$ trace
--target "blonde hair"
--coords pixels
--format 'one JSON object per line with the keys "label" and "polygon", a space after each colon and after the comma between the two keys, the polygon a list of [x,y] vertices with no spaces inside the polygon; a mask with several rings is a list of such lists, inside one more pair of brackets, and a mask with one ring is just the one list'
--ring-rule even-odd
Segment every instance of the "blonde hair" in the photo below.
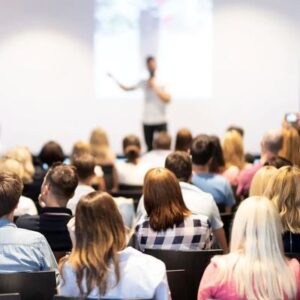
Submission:
{"label": "blonde hair", "polygon": [[252,180],[250,187],[249,195],[252,196],[263,196],[266,190],[268,183],[273,175],[277,174],[278,171],[279,170],[272,166],[265,166],[258,170]]}
{"label": "blonde hair", "polygon": [[225,163],[226,168],[229,168],[231,166],[235,166],[241,169],[245,166],[243,140],[241,136],[237,131],[233,130],[232,130],[225,133],[223,141],[223,151]]}
{"label": "blonde hair", "polygon": [[228,281],[234,281],[239,297],[255,300],[283,299],[286,297],[289,299],[296,299],[297,287],[296,279],[292,271],[289,267],[283,252],[280,218],[272,202],[263,197],[250,197],[241,203],[236,213],[233,224],[230,250],[230,254],[213,258],[219,269],[217,280],[221,284]]}
{"label": "blonde hair", "polygon": [[300,233],[300,169],[297,167],[286,166],[288,167],[283,167],[278,170],[277,174],[273,176],[268,185],[265,194],[268,198],[272,200],[279,213],[284,231],[290,231],[293,233]]}
{"label": "blonde hair", "polygon": [[291,127],[283,129],[282,133],[283,137],[283,144],[282,148],[279,155],[287,159],[299,167],[300,167],[300,138],[298,132],[295,128]]}
{"label": "blonde hair", "polygon": [[0,161],[0,168],[2,172],[10,172],[15,174],[22,180],[23,180],[24,174],[24,169],[22,164],[16,160],[11,158],[7,158]]}
{"label": "blonde hair", "polygon": [[33,163],[31,154],[28,148],[26,147],[17,147],[8,151],[5,156],[6,158],[10,158],[16,160],[23,165],[24,171],[23,178],[22,176],[23,183],[27,184],[32,182],[34,173],[35,171]]}
{"label": "blonde hair", "polygon": [[72,151],[72,156],[78,156],[84,154],[90,154],[91,152],[91,145],[88,143],[84,141],[78,141],[74,143]]}

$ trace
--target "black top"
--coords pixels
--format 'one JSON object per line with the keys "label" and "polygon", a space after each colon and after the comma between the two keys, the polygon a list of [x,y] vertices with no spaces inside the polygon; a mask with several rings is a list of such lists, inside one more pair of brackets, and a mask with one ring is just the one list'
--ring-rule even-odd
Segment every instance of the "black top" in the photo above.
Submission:
{"label": "black top", "polygon": [[289,252],[300,253],[300,234],[295,234],[290,232],[286,232],[283,234],[284,250],[285,252]]}
{"label": "black top", "polygon": [[18,227],[40,232],[44,235],[53,251],[70,251],[72,247],[71,241],[67,227],[67,224],[72,217],[72,213],[70,209],[59,207],[46,207],[41,209],[41,213],[39,216],[35,216],[27,215],[21,216],[17,219],[16,224]]}

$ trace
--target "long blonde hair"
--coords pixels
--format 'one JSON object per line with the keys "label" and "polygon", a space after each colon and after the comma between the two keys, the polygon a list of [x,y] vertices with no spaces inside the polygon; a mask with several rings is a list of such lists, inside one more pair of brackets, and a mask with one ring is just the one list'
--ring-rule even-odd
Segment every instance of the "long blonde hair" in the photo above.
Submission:
{"label": "long blonde hair", "polygon": [[279,155],[287,159],[299,167],[300,167],[300,137],[297,130],[292,127],[287,128],[283,129],[282,133],[283,137],[283,144],[282,148]]}
{"label": "long blonde hair", "polygon": [[228,168],[232,166],[235,166],[239,168],[239,169],[243,169],[245,165],[244,153],[243,140],[241,136],[237,131],[233,130],[227,132],[224,136],[223,143],[223,151],[225,163],[225,167]]}
{"label": "long blonde hair", "polygon": [[268,184],[273,175],[277,174],[278,171],[279,170],[272,166],[265,166],[263,167],[257,171],[251,182],[249,194],[251,196],[263,196],[266,190]]}
{"label": "long blonde hair", "polygon": [[217,281],[222,284],[228,281],[234,281],[239,297],[254,300],[284,299],[286,297],[289,299],[296,299],[297,288],[296,279],[292,271],[289,267],[283,252],[280,218],[272,202],[263,197],[250,197],[241,203],[236,213],[233,224],[230,250],[230,254],[213,258],[218,267]]}
{"label": "long blonde hair", "polygon": [[277,174],[273,176],[268,185],[265,194],[265,196],[272,200],[279,213],[284,231],[290,231],[293,233],[300,233],[300,168],[288,166],[280,168]]}
{"label": "long blonde hair", "polygon": [[[115,285],[120,281],[120,273],[118,256],[118,252],[124,249],[126,245],[125,227],[121,216],[113,199],[109,194],[102,192],[92,192],[86,196],[82,197],[79,202],[76,209],[75,228],[75,237],[76,241],[70,256],[61,261],[60,268],[62,269],[65,262],[68,261],[74,270],[76,274],[77,283],[79,288],[81,297],[87,297],[93,289],[97,287],[100,295],[104,295],[111,286],[108,286],[108,276],[110,269],[114,270],[116,278]],[[86,290],[84,287],[84,279],[86,284]],[[112,262],[113,268],[110,267]]]}

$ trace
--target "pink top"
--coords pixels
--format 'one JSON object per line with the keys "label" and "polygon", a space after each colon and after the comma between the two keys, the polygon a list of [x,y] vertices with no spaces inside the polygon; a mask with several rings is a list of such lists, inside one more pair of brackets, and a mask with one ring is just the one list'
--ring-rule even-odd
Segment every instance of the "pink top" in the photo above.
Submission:
{"label": "pink top", "polygon": [[[198,293],[198,300],[218,299],[219,300],[247,300],[247,298],[239,298],[235,286],[234,282],[226,282],[221,285],[215,283],[216,277],[217,272],[218,274],[218,269],[216,263],[211,262],[206,269],[201,280]],[[299,262],[295,259],[291,259],[288,263],[293,272],[294,272],[297,279],[297,285],[298,289],[297,293],[297,297],[295,300],[300,298],[300,267]]]}

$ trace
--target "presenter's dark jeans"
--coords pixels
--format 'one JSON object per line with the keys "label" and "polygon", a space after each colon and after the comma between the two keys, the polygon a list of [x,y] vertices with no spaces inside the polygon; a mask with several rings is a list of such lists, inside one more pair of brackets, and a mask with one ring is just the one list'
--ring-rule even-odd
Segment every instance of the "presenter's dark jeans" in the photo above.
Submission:
{"label": "presenter's dark jeans", "polygon": [[167,123],[161,123],[163,124],[149,125],[144,124],[143,126],[144,130],[144,134],[145,140],[147,147],[148,151],[151,151],[153,147],[152,148],[153,140],[153,139],[155,132],[166,131],[167,131]]}

